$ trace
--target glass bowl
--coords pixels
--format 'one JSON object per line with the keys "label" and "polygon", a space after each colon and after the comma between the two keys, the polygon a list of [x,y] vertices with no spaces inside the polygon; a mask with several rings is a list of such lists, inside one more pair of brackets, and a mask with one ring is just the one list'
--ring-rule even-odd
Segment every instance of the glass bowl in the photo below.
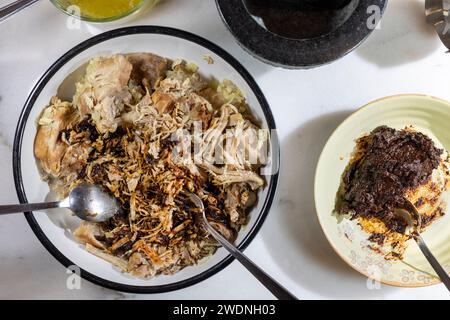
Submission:
{"label": "glass bowl", "polygon": [[[81,8],[77,8],[77,3],[82,1],[64,0],[49,0],[54,5],[60,10],[68,15],[79,19],[85,21],[99,23],[115,21],[137,13],[143,9],[152,6],[158,2],[158,0],[135,0],[136,4],[131,7],[127,10],[120,10],[116,13],[106,14],[104,16],[89,14]],[[105,6],[107,4],[107,0],[100,0],[105,2]],[[90,1],[92,4],[93,0]],[[111,1],[108,2],[111,4]]]}

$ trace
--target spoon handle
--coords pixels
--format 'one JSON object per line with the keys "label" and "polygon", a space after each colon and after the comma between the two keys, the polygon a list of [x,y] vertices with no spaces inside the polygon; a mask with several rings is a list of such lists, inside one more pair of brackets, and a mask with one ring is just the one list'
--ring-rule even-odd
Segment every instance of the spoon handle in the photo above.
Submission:
{"label": "spoon handle", "polygon": [[426,258],[436,273],[449,291],[450,291],[450,278],[449,276],[442,266],[437,260],[431,252],[420,235],[419,235],[415,238],[419,247]]}
{"label": "spoon handle", "polygon": [[208,230],[221,245],[249,271],[276,297],[281,300],[298,300],[297,298],[260,268],[256,265],[246,256],[242,253],[232,244],[208,223],[205,224]]}
{"label": "spoon handle", "polygon": [[45,203],[29,203],[25,204],[5,205],[0,205],[0,215],[9,214],[15,213],[28,212],[36,210],[41,210],[61,207],[61,202],[47,202]]}
{"label": "spoon handle", "polygon": [[10,4],[0,8],[0,22],[4,20],[19,11],[33,4],[40,0],[18,0]]}

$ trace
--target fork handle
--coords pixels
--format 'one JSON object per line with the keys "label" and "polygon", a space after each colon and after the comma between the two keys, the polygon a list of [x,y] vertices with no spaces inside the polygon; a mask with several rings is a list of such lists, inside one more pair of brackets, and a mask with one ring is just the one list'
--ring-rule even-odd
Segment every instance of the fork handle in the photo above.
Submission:
{"label": "fork handle", "polygon": [[298,300],[297,298],[264,271],[255,264],[245,255],[241,252],[232,244],[208,223],[205,224],[208,230],[221,245],[235,258],[251,273],[277,298],[280,300]]}
{"label": "fork handle", "polygon": [[448,274],[442,266],[437,260],[431,252],[420,235],[416,235],[415,239],[420,249],[434,270],[438,276],[444,284],[448,290],[449,292],[450,290],[450,278]]}
{"label": "fork handle", "polygon": [[0,22],[4,20],[19,11],[35,3],[40,0],[18,0],[1,8],[0,9]]}

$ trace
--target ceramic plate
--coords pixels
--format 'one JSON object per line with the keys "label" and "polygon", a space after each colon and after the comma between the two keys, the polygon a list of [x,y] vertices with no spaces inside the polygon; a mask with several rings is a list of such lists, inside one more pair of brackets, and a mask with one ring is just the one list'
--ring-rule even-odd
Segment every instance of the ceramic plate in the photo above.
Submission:
{"label": "ceramic plate", "polygon": [[[440,282],[432,269],[413,240],[409,240],[403,261],[387,261],[382,256],[367,248],[367,236],[355,222],[344,219],[340,224],[332,214],[341,176],[349,160],[355,145],[355,139],[381,125],[385,125],[399,129],[411,124],[422,132],[426,134],[447,150],[450,150],[450,135],[448,130],[450,121],[450,103],[430,96],[414,95],[401,95],[381,99],[370,103],[353,114],[338,127],[328,141],[320,157],[316,172],[315,183],[315,200],[318,217],[323,230],[333,248],[348,264],[361,273],[372,279],[391,285],[405,287],[415,287],[431,285]],[[448,211],[442,218],[434,222],[423,234],[424,239],[436,257],[450,273],[450,215]]]}
{"label": "ceramic plate", "polygon": [[[33,154],[33,144],[36,131],[36,120],[43,109],[57,92],[60,97],[70,99],[74,92],[74,84],[83,74],[86,63],[94,56],[118,53],[151,52],[172,59],[182,58],[199,66],[201,73],[208,77],[213,76],[217,79],[229,79],[236,83],[247,98],[252,113],[263,128],[275,129],[274,119],[264,96],[253,79],[240,63],[223,50],[205,39],[186,32],[170,28],[150,26],[142,26],[113,30],[94,37],[75,47],[55,62],[39,81],[28,98],[18,124],[14,145],[14,155],[13,159],[15,183],[19,199],[22,203],[43,201],[48,196],[49,190],[47,184],[41,181]],[[66,266],[76,265],[80,268],[82,277],[100,285],[120,291],[143,293],[161,292],[178,289],[201,281],[221,270],[232,261],[231,257],[221,248],[211,257],[196,266],[188,267],[172,276],[160,276],[147,280],[137,279],[118,271],[110,264],[85,251],[82,246],[73,240],[71,232],[81,222],[76,218],[61,212],[57,213],[27,212],[26,217],[33,231],[50,253]],[[243,250],[254,237],[260,228],[273,200],[278,178],[277,170],[273,170],[266,177],[266,186],[259,194],[257,206],[250,212],[250,221],[240,233],[235,243]],[[271,152],[273,168],[277,167],[279,156],[278,143],[273,143]],[[214,63],[209,65],[204,58],[205,54],[213,58]],[[277,141],[274,131],[271,141]]]}

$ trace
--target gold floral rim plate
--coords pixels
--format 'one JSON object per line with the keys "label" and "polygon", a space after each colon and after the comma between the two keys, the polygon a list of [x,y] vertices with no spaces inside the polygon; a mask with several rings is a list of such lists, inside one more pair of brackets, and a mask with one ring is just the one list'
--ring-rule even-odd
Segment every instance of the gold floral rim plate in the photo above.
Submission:
{"label": "gold floral rim plate", "polygon": [[[368,247],[372,243],[367,240],[368,236],[355,221],[344,219],[339,222],[333,214],[336,194],[340,183],[341,176],[350,159],[357,138],[381,125],[385,125],[398,129],[411,125],[434,140],[438,146],[450,151],[450,103],[434,97],[422,95],[398,95],[380,99],[372,102],[358,110],[346,119],[334,132],[324,147],[316,169],[314,193],[317,215],[322,228],[329,242],[338,255],[353,268],[364,275],[374,280],[390,285],[402,287],[421,287],[441,283],[414,241],[410,239],[403,260],[399,261],[386,261],[383,256]],[[450,273],[450,214],[447,206],[446,214],[426,229],[423,236],[430,249],[446,270]]]}

